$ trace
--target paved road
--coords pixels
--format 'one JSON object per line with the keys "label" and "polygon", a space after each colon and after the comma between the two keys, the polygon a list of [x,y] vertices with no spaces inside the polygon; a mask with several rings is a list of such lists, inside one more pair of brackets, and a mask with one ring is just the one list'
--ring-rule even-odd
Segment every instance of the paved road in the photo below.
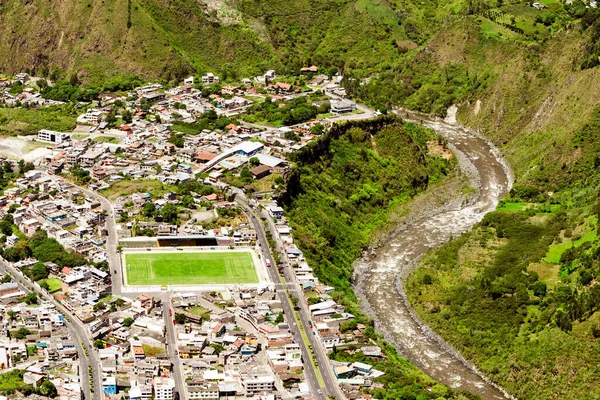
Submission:
{"label": "paved road", "polygon": [[163,310],[166,327],[166,334],[167,352],[172,363],[173,363],[175,384],[181,400],[187,400],[187,393],[184,381],[183,366],[177,352],[177,340],[173,320],[173,316],[169,315],[169,310],[172,309],[172,301],[171,294],[169,291],[169,294],[164,296],[163,303]]}
{"label": "paved road", "polygon": [[[101,399],[102,387],[99,361],[96,352],[90,347],[91,339],[85,326],[79,321],[63,306],[55,300],[52,296],[37,288],[16,269],[3,260],[0,260],[0,269],[4,271],[10,275],[25,288],[33,292],[37,293],[39,297],[54,304],[60,312],[64,315],[66,324],[74,340],[79,355],[81,388],[82,387],[84,399],[89,400],[93,399],[97,400]],[[89,374],[89,369],[90,365],[92,370],[94,393],[91,392]],[[83,347],[87,345],[87,354]]]}
{"label": "paved road", "polygon": [[[296,297],[300,300],[298,304],[300,308],[298,313],[307,336],[311,344],[313,352],[319,364],[321,372],[325,385],[324,394],[334,396],[339,399],[344,399],[345,397],[339,386],[328,357],[327,352],[322,342],[316,334],[316,328],[311,328],[312,318],[307,305],[304,301],[304,293],[291,266],[291,263],[286,254],[282,252],[283,270],[284,279],[287,284],[290,291],[297,292]],[[274,221],[268,215],[266,211],[262,210],[261,215],[267,220],[270,232],[276,243],[277,248],[282,249],[285,247],[280,239]]]}
{"label": "paved road", "polygon": [[[114,211],[112,202],[110,200],[96,192],[80,186],[70,183],[72,186],[76,187],[86,195],[100,202],[103,210],[106,211],[106,227],[108,234],[106,246],[108,260],[112,282],[112,291],[114,295],[120,295],[122,291],[122,284],[123,280],[121,268],[121,257],[117,250],[118,244],[118,238],[116,226],[116,216]],[[40,169],[41,174],[51,178],[52,179],[57,179],[56,175],[51,175]]]}
{"label": "paved road", "polygon": [[[303,301],[298,302],[300,309],[298,313],[301,322],[310,343],[321,374],[325,383],[324,388],[320,385],[310,358],[309,351],[304,342],[299,326],[292,319],[294,312],[287,298],[287,290],[297,293],[296,297],[302,300],[302,294],[293,276],[293,272],[284,270],[285,286],[279,284],[280,280],[277,267],[267,268],[271,280],[278,286],[277,294],[283,306],[285,314],[291,322],[290,326],[294,339],[300,346],[305,367],[305,375],[312,394],[317,398],[321,399],[329,395],[333,396],[338,399],[346,398],[341,391],[330,365],[329,360],[320,340],[313,334],[309,323],[310,319],[307,308]],[[256,216],[254,212],[249,206],[245,197],[242,192],[232,188],[236,194],[236,200],[244,209],[257,234],[257,238],[263,252],[263,258],[273,259],[262,223]],[[273,238],[277,238],[273,222],[268,216],[264,215],[270,226]]]}

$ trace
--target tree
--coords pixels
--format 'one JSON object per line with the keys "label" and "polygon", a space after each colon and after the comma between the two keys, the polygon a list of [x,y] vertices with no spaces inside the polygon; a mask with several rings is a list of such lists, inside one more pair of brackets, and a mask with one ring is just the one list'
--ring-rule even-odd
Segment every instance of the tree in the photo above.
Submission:
{"label": "tree", "polygon": [[22,300],[22,302],[25,302],[30,305],[33,304],[37,304],[38,298],[37,300],[37,295],[34,293],[28,293]]}
{"label": "tree", "polygon": [[49,274],[49,273],[48,269],[44,263],[40,262],[38,262],[32,267],[31,272],[31,276],[34,281],[38,281],[39,280],[48,278]]}
{"label": "tree", "polygon": [[105,347],[105,342],[102,340],[95,340],[93,344],[93,346],[97,349],[104,349]]}
{"label": "tree", "polygon": [[248,168],[244,166],[241,171],[240,174],[240,178],[241,178],[243,182],[247,184],[252,182],[253,181],[253,177],[252,174]]}
{"label": "tree", "polygon": [[155,213],[156,209],[156,207],[154,203],[152,202],[147,202],[142,206],[141,211],[143,216],[146,217],[153,217]]}
{"label": "tree", "polygon": [[177,218],[177,209],[173,204],[169,203],[167,203],[160,209],[160,213],[162,217],[165,222],[174,223],[176,222]]}
{"label": "tree", "polygon": [[128,318],[125,318],[122,324],[122,325],[126,327],[130,327],[134,322],[134,319],[130,317],[126,317]]}
{"label": "tree", "polygon": [[57,390],[54,384],[49,380],[44,380],[44,381],[41,385],[38,391],[42,396],[53,398],[57,396],[58,395]]}
{"label": "tree", "polygon": [[569,317],[566,313],[561,310],[560,310],[556,312],[556,315],[555,320],[557,327],[566,332],[570,332],[572,329],[572,323]]}
{"label": "tree", "polygon": [[[0,222],[0,230],[4,235],[9,236],[12,234],[12,225],[9,221],[3,220],[1,221]],[[12,218],[12,216],[13,215],[7,214],[8,217],[10,215]]]}
{"label": "tree", "polygon": [[196,208],[195,206],[195,202],[194,198],[190,195],[184,195],[181,200],[182,204],[185,208],[189,208],[192,209]]}
{"label": "tree", "polygon": [[48,291],[50,288],[49,284],[47,283],[49,282],[44,281],[40,283],[40,287],[45,290]]}
{"label": "tree", "polygon": [[256,166],[260,165],[260,161],[257,157],[253,157],[249,159],[249,162],[252,166]]}
{"label": "tree", "polygon": [[532,288],[533,290],[534,295],[538,297],[544,297],[546,294],[547,290],[547,286],[545,282],[541,281],[538,281],[534,283]]}
{"label": "tree", "polygon": [[168,142],[173,144],[177,147],[179,148],[183,148],[184,147],[185,139],[183,134],[181,134],[171,133],[168,139]]}
{"label": "tree", "polygon": [[27,328],[22,327],[14,333],[13,337],[17,339],[23,339],[28,335],[31,333]]}
{"label": "tree", "polygon": [[184,314],[178,313],[176,313],[174,317],[175,323],[178,324],[182,325],[186,323],[187,322],[187,318]]}
{"label": "tree", "polygon": [[133,118],[131,111],[127,110],[125,110],[122,114],[122,119],[127,123],[131,123]]}
{"label": "tree", "polygon": [[275,320],[275,323],[280,323],[284,322],[284,318],[283,313],[280,312],[277,316]]}

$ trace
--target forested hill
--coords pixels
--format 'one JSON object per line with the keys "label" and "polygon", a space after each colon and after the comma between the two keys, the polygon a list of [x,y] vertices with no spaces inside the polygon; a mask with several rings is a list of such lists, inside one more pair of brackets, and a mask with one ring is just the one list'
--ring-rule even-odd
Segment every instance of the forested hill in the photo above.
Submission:
{"label": "forested hill", "polygon": [[432,143],[437,146],[438,137],[434,132],[412,124],[404,123],[389,115],[370,121],[347,122],[341,125],[334,125],[328,134],[293,155],[296,165],[287,180],[286,189],[280,200],[286,210],[298,242],[310,264],[322,280],[336,287],[349,306],[354,307],[354,296],[351,290],[352,264],[368,244],[374,231],[384,226],[391,211],[399,205],[410,200],[418,193],[427,188],[430,182],[437,181],[449,173],[455,161],[433,155],[429,150]]}

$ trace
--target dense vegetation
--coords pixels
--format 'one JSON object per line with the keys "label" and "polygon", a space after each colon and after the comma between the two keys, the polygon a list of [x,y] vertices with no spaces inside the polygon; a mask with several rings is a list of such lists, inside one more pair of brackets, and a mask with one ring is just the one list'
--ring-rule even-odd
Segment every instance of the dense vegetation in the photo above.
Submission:
{"label": "dense vegetation", "polygon": [[68,105],[53,106],[37,109],[33,109],[18,107],[12,108],[0,107],[0,136],[35,135],[41,129],[47,129],[65,132],[72,131],[76,124],[76,118],[79,110],[76,107]]}
{"label": "dense vegetation", "polygon": [[26,371],[18,369],[13,370],[0,375],[0,393],[3,395],[13,395],[17,391],[21,392],[23,395],[28,396],[34,394],[46,397],[53,398],[58,395],[56,387],[48,380],[44,380],[40,386],[36,388],[24,382],[23,377]]}
{"label": "dense vegetation", "polygon": [[[453,166],[452,162],[428,155],[427,140],[437,140],[437,136],[430,130],[406,123],[389,116],[384,116],[372,121],[355,122],[336,125],[318,141],[312,143],[293,155],[296,165],[286,183],[286,190],[281,199],[295,233],[295,239],[320,280],[337,288],[332,296],[346,306],[347,310],[357,316],[354,326],[359,322],[372,323],[359,309],[351,287],[352,264],[368,244],[373,232],[385,224],[390,211],[427,187],[429,183],[440,179],[450,171]],[[454,396],[441,387],[431,387],[427,390],[415,382],[421,379],[415,369],[394,353],[390,347],[385,346],[388,351],[388,360],[380,366],[391,374],[385,377],[386,390],[376,392],[384,398],[408,398],[412,395],[433,398],[443,395]],[[370,326],[364,333],[369,337],[380,340]]]}
{"label": "dense vegetation", "polygon": [[[13,262],[33,257],[42,262],[53,262],[60,266],[74,266],[83,265],[87,263],[84,257],[79,254],[65,250],[64,247],[53,238],[49,238],[46,231],[42,230],[38,230],[29,238],[25,238],[18,240],[14,247],[8,248],[3,251],[1,255],[7,260]],[[45,276],[38,279],[47,278]]]}
{"label": "dense vegetation", "polygon": [[266,97],[264,101],[254,105],[248,109],[248,114],[243,117],[244,121],[255,123],[266,123],[273,126],[292,125],[298,124],[309,121],[315,118],[318,113],[324,113],[329,111],[329,104],[321,106],[315,106],[309,98],[302,96],[289,101],[280,103],[273,101],[270,97]]}

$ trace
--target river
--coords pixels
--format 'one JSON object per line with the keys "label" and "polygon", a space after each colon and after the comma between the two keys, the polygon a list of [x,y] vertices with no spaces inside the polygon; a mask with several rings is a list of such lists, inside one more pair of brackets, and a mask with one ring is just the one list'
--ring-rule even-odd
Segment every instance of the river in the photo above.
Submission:
{"label": "river", "polygon": [[400,110],[398,115],[407,121],[414,121],[433,129],[447,140],[449,146],[458,158],[462,172],[469,176],[472,186],[477,189],[470,201],[456,204],[450,202],[427,211],[428,216],[417,219],[402,226],[381,245],[355,264],[355,288],[364,308],[376,321],[376,328],[404,356],[428,375],[445,385],[455,388],[469,391],[486,399],[503,399],[509,397],[503,390],[490,382],[428,327],[418,320],[407,303],[404,282],[424,254],[472,228],[486,213],[494,210],[499,201],[509,191],[512,181],[510,170],[497,148],[486,139],[455,122],[456,107],[449,109],[449,117],[443,120]]}

